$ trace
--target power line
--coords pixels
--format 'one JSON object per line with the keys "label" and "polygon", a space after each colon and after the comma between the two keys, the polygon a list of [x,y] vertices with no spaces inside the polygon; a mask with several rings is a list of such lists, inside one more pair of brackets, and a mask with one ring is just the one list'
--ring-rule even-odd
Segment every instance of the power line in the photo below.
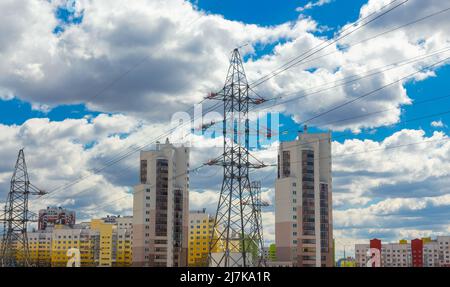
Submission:
{"label": "power line", "polygon": [[[280,103],[276,103],[268,108],[272,107],[290,102],[294,100],[297,100],[309,97],[310,96],[316,94],[355,82],[364,79],[371,77],[378,74],[404,66],[410,64],[417,62],[436,55],[446,52],[450,51],[450,46],[449,46],[442,49],[426,54],[407,59],[380,67],[370,70],[367,75],[361,76],[353,75],[334,82],[335,84],[334,86],[326,87],[320,90],[313,90],[323,86],[327,86],[327,83],[315,87],[309,88],[303,91],[303,95],[302,93],[299,97],[299,92],[293,93],[292,94],[297,94],[297,96],[286,100]],[[282,100],[283,96],[282,95],[274,98]],[[314,91],[310,93],[305,93],[307,91]],[[289,93],[283,97],[290,95]]]}
{"label": "power line", "polygon": [[393,32],[397,31],[406,27],[411,26],[418,23],[439,15],[450,11],[450,8],[445,8],[447,9],[440,10],[417,19],[402,25],[396,27],[391,29],[374,35],[362,40],[353,43],[347,44],[342,49],[336,50],[302,62],[302,64],[313,62],[317,60],[334,54],[340,52],[342,52],[342,50],[348,50],[349,48],[357,46],[375,39]]}
{"label": "power line", "polygon": [[[134,153],[139,150],[141,150],[148,146],[154,143],[153,141],[140,147],[136,148],[125,154],[115,159],[99,169],[96,169],[93,174],[90,174],[80,178],[72,182],[52,190],[47,194],[52,194],[59,190],[64,190],[88,178],[93,175],[98,173],[113,165]],[[374,93],[378,91],[402,80],[420,72],[420,70],[390,84],[364,95],[358,98],[365,97]],[[416,57],[407,61],[406,64],[412,61],[417,59],[422,60],[423,58],[431,56],[441,52],[435,52],[428,55]],[[291,101],[293,100],[291,99],[281,103],[276,103],[271,106],[272,107]],[[166,135],[171,134],[169,133],[180,127],[175,127],[169,131]],[[319,91],[314,92],[316,93],[324,91],[323,90]],[[395,65],[396,64],[391,64],[387,67]],[[334,87],[330,87],[324,90],[326,90]],[[354,83],[355,80],[349,81]],[[356,100],[356,99],[349,101],[352,102]],[[447,51],[448,48],[443,50]],[[345,105],[349,104],[348,101]],[[158,138],[164,137],[163,135]],[[381,72],[375,72],[375,74]],[[341,108],[344,105],[340,105]],[[43,197],[39,197],[41,198],[45,197],[45,194]],[[374,75],[371,74],[367,76]],[[339,85],[346,84],[343,83]],[[303,96],[306,97],[307,95]],[[400,63],[395,63],[398,64]],[[326,113],[321,113],[324,114]]]}
{"label": "power line", "polygon": [[[366,23],[356,29],[358,30],[360,29],[371,22],[381,17],[398,7],[404,4],[410,0],[405,0],[396,6],[383,13],[379,15],[375,18]],[[360,22],[369,18],[369,17],[374,15],[379,12],[383,10],[387,7],[398,1],[399,0],[395,0],[390,3],[382,7],[380,10],[373,13],[357,21],[354,25],[355,25]],[[338,41],[344,38],[355,31],[354,31],[344,36],[340,37],[337,41]],[[345,31],[349,29],[350,28],[347,28],[342,31]],[[199,103],[201,103],[205,100],[203,100]],[[195,19],[194,23],[196,21]],[[197,19],[198,20],[200,17]]]}
{"label": "power line", "polygon": [[450,58],[448,57],[444,59],[439,61],[438,61],[433,64],[414,72],[407,75],[399,79],[382,86],[382,87],[378,88],[353,99],[345,102],[328,110],[318,114],[304,121],[303,120],[303,124],[309,122],[339,109],[343,107],[353,103],[359,100],[374,94],[386,88],[405,80],[410,78],[419,73],[437,66],[438,65],[449,60]]}
{"label": "power line", "polygon": [[[405,0],[384,12],[378,15],[374,18],[358,26],[353,30],[331,41],[327,41],[320,44],[306,52],[295,58],[289,61],[284,65],[269,74],[250,84],[251,87],[256,87],[289,69],[303,61],[343,39],[358,31],[373,22],[379,19],[390,12],[401,6],[410,0]],[[383,10],[399,0],[395,0],[384,6],[378,11],[375,14]],[[328,42],[328,44],[318,50],[314,51],[314,49],[318,48]],[[349,27],[343,31],[345,31],[351,27],[350,25]],[[361,24],[357,22],[356,24]]]}
{"label": "power line", "polygon": [[[445,111],[438,113],[432,114],[410,119],[403,120],[397,124],[402,124],[419,120],[438,116],[446,114],[450,114],[450,110]],[[359,118],[370,116],[376,113],[380,113],[385,112],[392,110],[393,109],[385,109],[387,110],[382,110],[371,113],[343,119],[339,121],[346,121],[354,119]],[[449,95],[432,98],[421,101],[415,103],[415,105],[418,105],[448,98],[450,97],[450,93]],[[347,137],[353,135],[351,132],[347,134],[343,134],[338,136],[333,136],[330,140],[335,140],[341,138]],[[305,142],[294,145],[295,146],[304,146],[317,141],[311,141],[309,142]],[[87,189],[80,192],[76,193],[70,196],[75,196],[89,191],[93,191],[93,189]],[[205,164],[203,164],[196,168],[190,170],[191,172],[195,172],[205,166]],[[116,202],[129,196],[129,193],[127,195],[113,201]],[[187,173],[182,173],[174,178],[185,175]],[[319,139],[319,141],[324,141],[329,139]],[[329,122],[324,125],[330,124],[335,122]],[[96,206],[96,208],[102,208],[97,206]],[[289,131],[294,129],[288,129]],[[125,168],[128,170],[131,168]]]}
{"label": "power line", "polygon": [[[146,147],[153,143],[152,141],[151,143],[144,145],[140,147],[137,147],[121,156],[117,158],[110,160],[106,165],[99,169],[94,169],[94,174],[98,174],[100,172],[109,167],[113,165],[139,150],[141,150]],[[48,193],[50,194],[58,190],[65,189],[93,175],[93,174],[89,174],[84,177],[82,177],[68,184],[58,187],[54,189],[50,192]],[[164,137],[164,134],[159,137],[160,138]],[[171,131],[170,131],[165,134],[170,134]],[[173,130],[180,127],[175,127]],[[214,107],[210,109],[210,110],[214,108]],[[402,4],[404,4],[403,1]]]}
{"label": "power line", "polygon": [[[184,123],[171,129],[163,134],[159,135],[156,139],[153,139],[149,142],[139,147],[137,147],[114,159],[110,161],[102,167],[97,169],[94,169],[91,174],[86,175],[81,177],[66,184],[57,187],[52,189],[45,195],[37,198],[37,200],[45,198],[55,193],[66,189],[94,175],[99,173],[104,170],[112,166],[133,154],[136,152],[144,149],[155,143],[165,137],[170,135],[175,130],[182,127],[188,123]],[[205,114],[201,113],[203,114],[193,120],[194,121],[199,118],[200,118]],[[204,113],[209,112],[210,108],[209,110]]]}
{"label": "power line", "polygon": [[[103,207],[111,204],[121,200],[135,194],[135,192],[128,194],[126,196],[113,200],[115,201],[108,202],[99,206],[97,204],[95,207],[88,209],[83,210],[85,211],[89,211],[102,208]],[[173,176],[171,180],[174,180],[178,178],[186,175],[192,172],[194,172],[206,166],[206,164],[201,164],[201,165],[195,168],[190,169],[185,172]],[[148,186],[151,188],[156,186],[153,184]]]}
{"label": "power line", "polygon": [[[427,143],[442,142],[449,141],[450,139],[450,138],[445,138],[443,139],[431,140],[411,143],[396,145],[391,146],[387,147],[362,151],[349,153],[344,153],[330,156],[326,157],[315,158],[315,160],[331,158],[342,157],[359,154],[369,153],[381,151],[386,150],[392,150],[404,147],[408,147],[422,144]],[[99,209],[112,204],[125,198],[130,196],[130,194],[129,194],[125,196],[114,200],[114,201],[103,203],[105,204],[88,209],[83,210],[85,211],[90,211],[95,209]],[[267,166],[277,166],[277,164],[271,164]],[[311,143],[316,142],[318,141],[312,141],[308,143]],[[198,168],[200,168],[206,165],[204,163],[203,165]],[[306,145],[307,143],[302,143],[302,145]],[[185,174],[187,173],[182,173],[181,176]]]}
{"label": "power line", "polygon": [[[332,155],[330,156],[324,156],[316,158],[313,159],[316,160],[327,159],[343,157],[354,155],[363,154],[382,151],[392,150],[401,148],[414,146],[422,144],[430,143],[445,142],[450,141],[450,138],[446,137],[448,138],[444,138],[433,140],[426,140],[418,142],[408,143],[404,144],[394,145],[386,147],[379,148],[366,150],[362,151],[346,153]],[[302,161],[300,161],[294,161],[290,163],[298,163]],[[276,164],[272,164],[271,166],[277,166]]]}
{"label": "power line", "polygon": [[[397,124],[402,124],[419,120],[433,117],[446,114],[450,114],[450,110],[449,110],[429,115],[427,115],[415,118],[403,120],[399,123]],[[432,98],[417,102],[416,105],[427,103],[448,98],[450,97],[450,93],[449,95]],[[353,135],[354,134],[351,133],[347,134],[343,134],[338,136],[334,136],[330,138],[330,140],[333,140],[346,137]],[[294,146],[305,146],[312,143],[317,142],[317,139],[313,141],[301,142],[297,144],[293,145]],[[204,163],[198,167],[190,170],[190,171],[194,172],[206,166],[206,164]],[[129,196],[130,195],[125,196],[115,200],[113,201],[116,202]],[[318,141],[328,141],[329,139],[328,138],[324,139],[319,139]],[[173,178],[176,178],[184,175],[187,173],[183,173]],[[363,115],[360,115],[353,118],[358,118],[363,117]],[[366,114],[365,116],[369,116],[373,114]],[[348,118],[344,120],[349,120],[349,118]],[[381,112],[383,111],[378,111]]]}

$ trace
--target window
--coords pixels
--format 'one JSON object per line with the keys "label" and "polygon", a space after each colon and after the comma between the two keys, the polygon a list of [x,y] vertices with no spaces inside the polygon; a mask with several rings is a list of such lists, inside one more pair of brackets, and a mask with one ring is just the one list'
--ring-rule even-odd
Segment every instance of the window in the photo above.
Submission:
{"label": "window", "polygon": [[283,177],[289,177],[290,175],[290,151],[283,151],[282,156],[282,173]]}

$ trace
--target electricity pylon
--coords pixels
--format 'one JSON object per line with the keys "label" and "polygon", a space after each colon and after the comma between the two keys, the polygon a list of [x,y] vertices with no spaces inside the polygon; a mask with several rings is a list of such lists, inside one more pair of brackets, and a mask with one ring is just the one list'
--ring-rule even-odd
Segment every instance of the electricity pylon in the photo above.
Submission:
{"label": "electricity pylon", "polygon": [[11,184],[4,210],[4,232],[2,240],[1,250],[0,254],[1,258],[1,266],[8,267],[24,267],[31,266],[28,244],[27,230],[27,226],[30,216],[28,209],[28,199],[29,195],[43,195],[45,192],[37,188],[30,183],[23,149],[21,149],[18,155],[13,175],[11,179]]}
{"label": "electricity pylon", "polygon": [[[234,49],[232,54],[225,84],[220,92],[210,94],[207,99],[223,101],[223,154],[218,158],[209,162],[208,165],[216,165],[223,166],[223,180],[213,230],[217,230],[217,236],[211,236],[208,260],[211,267],[242,267],[254,266],[255,258],[251,258],[254,253],[260,254],[263,247],[260,240],[262,227],[252,206],[243,203],[247,202],[253,204],[255,200],[251,187],[249,177],[249,170],[253,168],[261,168],[266,166],[262,162],[250,163],[249,140],[249,106],[266,102],[263,98],[249,96],[250,88],[247,81],[240,54],[238,49]],[[219,246],[223,246],[221,252]]]}
{"label": "electricity pylon", "polygon": [[[262,207],[270,206],[268,202],[262,200],[261,193],[261,181],[253,181],[251,184],[251,188],[254,200],[251,202],[244,202],[243,204],[251,207],[252,208],[258,222],[253,228],[260,228],[254,231],[255,234],[259,234],[260,238],[256,238],[260,246],[264,246],[264,240],[262,224]],[[254,260],[254,264],[257,266],[266,266],[267,258],[265,258],[263,250],[258,254],[258,256]]]}

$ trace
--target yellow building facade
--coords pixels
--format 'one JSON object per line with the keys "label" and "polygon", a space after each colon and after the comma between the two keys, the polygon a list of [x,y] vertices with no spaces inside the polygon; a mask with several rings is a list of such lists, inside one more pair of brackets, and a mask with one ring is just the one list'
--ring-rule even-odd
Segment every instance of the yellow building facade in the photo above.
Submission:
{"label": "yellow building facade", "polygon": [[[209,252],[209,248],[210,240],[211,236],[217,236],[217,231],[213,233],[214,221],[214,217],[212,217],[204,211],[191,212],[189,215],[189,227],[188,250],[188,266],[193,267],[198,267],[207,266],[207,261]],[[219,242],[211,252],[223,252],[223,247]]]}
{"label": "yellow building facade", "polygon": [[51,252],[52,234],[49,232],[37,232],[33,233],[29,233],[28,236],[29,253],[31,262],[34,266],[43,267],[47,267],[51,266]]}
{"label": "yellow building facade", "polygon": [[72,248],[77,248],[80,252],[80,262],[82,267],[92,267],[97,265],[98,243],[99,234],[96,230],[92,230],[88,226],[84,225],[79,228],[70,228],[56,225],[52,232],[51,253],[51,267],[66,267],[68,260],[67,251]]}
{"label": "yellow building facade", "polygon": [[28,233],[30,257],[31,263],[35,266],[45,267],[49,266],[56,267],[66,267],[68,262],[67,251],[72,248],[77,248],[80,252],[80,262],[82,267],[129,267],[132,263],[132,217],[106,217],[108,218],[94,219],[88,223],[77,224],[71,227],[60,225],[56,225],[51,229]]}

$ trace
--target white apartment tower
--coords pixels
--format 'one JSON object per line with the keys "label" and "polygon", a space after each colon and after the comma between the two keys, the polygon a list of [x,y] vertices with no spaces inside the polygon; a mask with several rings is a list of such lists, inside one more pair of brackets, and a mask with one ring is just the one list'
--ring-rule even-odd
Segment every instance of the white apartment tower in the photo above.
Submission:
{"label": "white apartment tower", "polygon": [[134,187],[133,220],[133,266],[166,267],[182,267],[187,265],[189,198],[188,200],[189,178],[189,149],[185,147],[176,147],[167,140],[165,144],[157,143],[155,151],[142,151],[140,155],[140,184]]}
{"label": "white apartment tower", "polygon": [[333,261],[332,195],[331,154],[331,133],[309,134],[305,125],[304,133],[299,133],[298,140],[280,143],[278,158],[278,176],[276,181],[275,200],[275,208],[277,260],[282,263],[300,267],[333,267]]}

